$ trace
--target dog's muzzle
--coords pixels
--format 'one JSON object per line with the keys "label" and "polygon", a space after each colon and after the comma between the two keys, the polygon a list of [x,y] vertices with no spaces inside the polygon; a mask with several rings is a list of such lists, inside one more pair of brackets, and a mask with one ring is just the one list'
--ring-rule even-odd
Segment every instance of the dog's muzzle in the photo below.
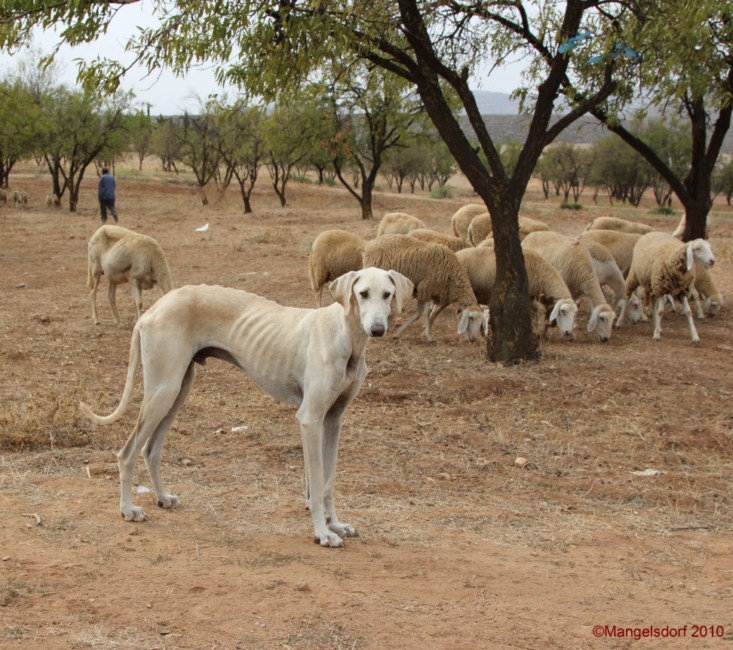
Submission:
{"label": "dog's muzzle", "polygon": [[370,327],[369,336],[376,337],[382,337],[386,331],[386,327],[382,324],[375,324]]}

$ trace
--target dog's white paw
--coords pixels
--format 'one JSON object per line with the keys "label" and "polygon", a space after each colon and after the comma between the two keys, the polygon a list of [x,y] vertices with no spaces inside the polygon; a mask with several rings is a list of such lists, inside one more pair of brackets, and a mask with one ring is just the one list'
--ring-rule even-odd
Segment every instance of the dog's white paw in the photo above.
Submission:
{"label": "dog's white paw", "polygon": [[142,507],[130,506],[129,508],[121,509],[121,514],[125,521],[136,522],[141,522],[147,520],[147,516]]}
{"label": "dog's white paw", "polygon": [[172,494],[165,493],[157,498],[157,505],[162,508],[167,509],[171,509],[176,507],[180,504],[180,500],[177,496]]}
{"label": "dog's white paw", "polygon": [[314,535],[314,542],[319,544],[324,547],[338,548],[344,545],[342,538],[338,535],[331,532],[319,535],[318,534]]}
{"label": "dog's white paw", "polygon": [[329,530],[337,534],[341,539],[348,537],[358,537],[358,534],[355,528],[347,524],[339,523],[334,524],[329,524],[328,526]]}

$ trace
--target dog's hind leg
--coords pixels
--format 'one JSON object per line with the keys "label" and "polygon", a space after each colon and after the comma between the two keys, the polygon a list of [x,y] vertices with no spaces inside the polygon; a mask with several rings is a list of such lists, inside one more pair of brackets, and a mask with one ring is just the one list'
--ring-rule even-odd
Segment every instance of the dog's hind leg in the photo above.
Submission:
{"label": "dog's hind leg", "polygon": [[156,428],[142,451],[143,457],[157,497],[157,505],[166,509],[176,507],[179,503],[179,499],[176,495],[165,492],[160,469],[162,450],[166,435],[178,411],[189,394],[195,375],[195,364],[192,360],[182,380],[180,391],[168,413]]}
{"label": "dog's hind leg", "polygon": [[109,276],[108,298],[113,314],[118,325],[120,322],[120,320],[116,304],[116,283]]}
{"label": "dog's hind leg", "polygon": [[[188,375],[187,366],[179,367],[180,357],[176,359],[165,344],[153,345],[156,349],[155,360],[170,360],[169,363],[156,368],[152,367],[150,348],[143,339],[143,367],[145,391],[143,402],[134,430],[117,456],[120,475],[120,510],[126,521],[143,521],[148,517],[141,507],[135,506],[132,502],[132,487],[136,460],[144,448],[149,447],[152,460],[147,459],[149,469],[157,464],[157,471],[159,476],[160,453],[164,435],[160,437],[160,432],[166,430],[177,408],[176,404],[180,405],[179,398],[184,387],[189,389],[191,376],[187,383],[184,378]],[[163,493],[162,489],[158,494],[159,499]],[[155,442],[150,440],[157,435]]]}

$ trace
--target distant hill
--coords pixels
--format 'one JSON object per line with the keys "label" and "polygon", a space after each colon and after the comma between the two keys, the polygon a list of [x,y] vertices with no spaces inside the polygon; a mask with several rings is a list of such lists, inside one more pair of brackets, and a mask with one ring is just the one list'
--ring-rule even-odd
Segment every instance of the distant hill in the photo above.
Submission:
{"label": "distant hill", "polygon": [[[519,106],[518,102],[511,99],[508,94],[490,91],[476,90],[474,94],[479,108],[492,138],[500,145],[510,141],[524,141],[528,130],[529,117],[518,114]],[[578,144],[594,142],[609,133],[595,118],[587,116],[578,120],[570,127],[564,130],[556,140]],[[723,153],[733,153],[733,132],[729,131],[724,141]],[[462,117],[462,126],[471,130],[464,113]]]}

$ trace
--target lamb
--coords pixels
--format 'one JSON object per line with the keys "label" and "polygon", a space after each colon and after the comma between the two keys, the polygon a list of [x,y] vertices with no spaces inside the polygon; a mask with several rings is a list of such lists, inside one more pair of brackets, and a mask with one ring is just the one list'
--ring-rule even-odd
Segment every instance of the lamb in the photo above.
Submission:
{"label": "lamb", "polygon": [[460,239],[468,240],[467,232],[472,219],[479,214],[488,213],[486,206],[482,204],[467,204],[458,209],[451,217],[451,226],[453,234]]}
{"label": "lamb", "polygon": [[645,234],[654,231],[654,228],[645,224],[631,221],[615,217],[606,216],[604,217],[598,217],[591,222],[586,228],[586,232],[590,230],[598,229],[609,230],[617,230],[630,233]]}
{"label": "lamb", "polygon": [[612,308],[606,301],[594,269],[589,250],[578,242],[553,231],[538,231],[529,234],[522,242],[523,250],[534,250],[559,271],[573,297],[577,301],[584,297],[591,303],[592,310],[587,327],[588,332],[595,331],[602,342],[607,342],[611,336],[615,314]]}
{"label": "lamb", "polygon": [[321,307],[323,291],[327,284],[349,271],[362,269],[362,254],[366,241],[354,234],[344,230],[332,229],[321,232],[312,243],[309,259],[309,274],[311,287],[314,292],[317,307]]}
{"label": "lamb", "polygon": [[60,207],[60,199],[58,195],[54,193],[47,193],[45,201],[47,207]]}
{"label": "lamb", "polygon": [[[654,232],[642,235],[635,247],[631,266],[626,283],[626,295],[629,296],[641,285],[652,305],[652,310],[654,325],[653,340],[661,340],[661,322],[666,300],[680,296],[693,342],[699,342],[699,336],[696,330],[688,300],[688,295],[695,281],[694,262],[698,262],[707,269],[714,264],[714,256],[710,245],[705,239],[697,239],[685,244],[670,234],[659,232]],[[621,326],[626,315],[623,309],[617,320],[617,326]]]}
{"label": "lamb", "polygon": [[426,228],[425,223],[418,218],[408,214],[397,212],[389,212],[384,215],[378,227],[377,233],[377,237],[388,234],[409,234],[410,231],[420,228]]}
{"label": "lamb", "polygon": [[136,309],[136,319],[139,319],[142,311],[142,290],[152,288],[155,284],[165,293],[169,292],[173,287],[169,265],[161,248],[156,240],[148,236],[117,226],[103,225],[90,238],[88,246],[88,276],[87,285],[91,293],[92,317],[95,324],[100,324],[96,309],[96,294],[101,276],[105,274],[109,283],[108,297],[116,322],[120,322],[115,299],[116,285],[130,282]]}
{"label": "lamb", "polygon": [[[471,288],[469,279],[458,261],[456,254],[441,244],[423,242],[415,238],[396,235],[385,235],[368,242],[364,250],[363,265],[398,271],[410,279],[414,286],[414,295],[417,301],[417,308],[393,336],[398,337],[422,314],[424,318],[424,334],[428,342],[434,342],[431,332],[432,323],[443,308],[455,302],[460,310],[457,334],[465,333],[472,343],[480,336],[483,319],[483,313]],[[431,301],[435,306],[434,312],[428,313]]]}
{"label": "lamb", "polygon": [[[552,307],[548,322],[556,321],[561,334],[572,336],[577,307],[566,284],[558,271],[533,250],[523,251],[528,279],[530,295],[539,307],[541,317],[537,319],[541,334],[544,330],[546,308]],[[456,255],[461,265],[467,273],[478,302],[485,305],[489,305],[496,277],[496,264],[494,251],[488,247],[476,247],[458,251]]]}
{"label": "lamb", "polygon": [[636,243],[641,236],[641,233],[630,233],[617,230],[591,229],[582,233],[578,238],[582,242],[587,245],[587,241],[594,241],[599,243],[606,247],[613,256],[624,277],[626,277],[631,264],[633,253],[633,249]]}
{"label": "lamb", "polygon": [[429,243],[437,243],[448,247],[454,252],[471,247],[468,242],[460,238],[445,234],[429,229],[420,229],[413,230],[408,234],[410,236]]}

